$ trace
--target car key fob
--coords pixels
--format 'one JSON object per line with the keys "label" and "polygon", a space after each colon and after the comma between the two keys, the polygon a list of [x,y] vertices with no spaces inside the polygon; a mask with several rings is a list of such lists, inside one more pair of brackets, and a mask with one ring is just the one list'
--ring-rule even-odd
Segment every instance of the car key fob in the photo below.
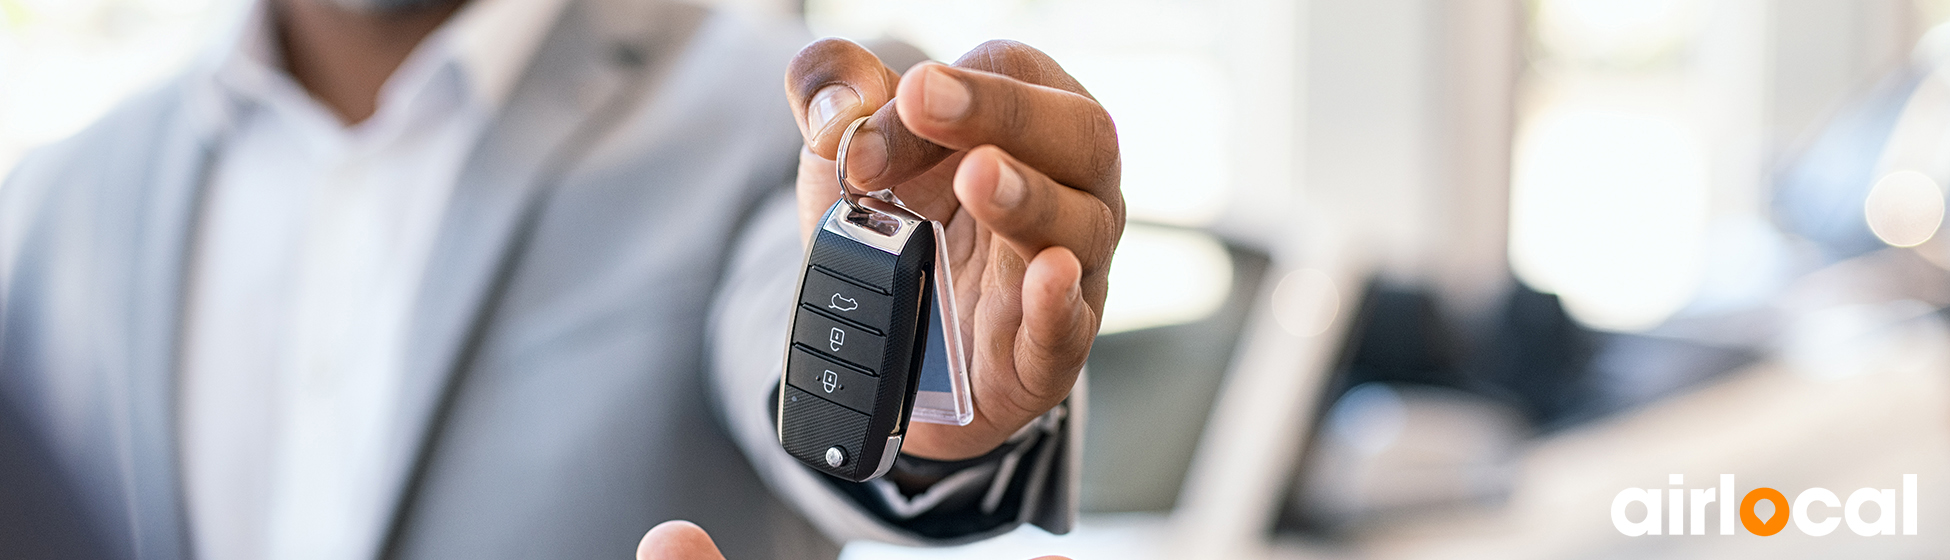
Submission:
{"label": "car key fob", "polygon": [[[941,226],[903,207],[890,191],[856,194],[846,178],[846,158],[852,137],[869,117],[856,118],[846,129],[837,150],[836,170],[841,197],[821,218],[802,269],[778,398],[777,426],[780,443],[789,454],[817,471],[858,483],[882,476],[892,468],[913,413],[931,337],[930,320],[936,299],[931,275],[946,275],[946,266],[937,269],[938,238],[943,232]],[[952,293],[940,300],[952,309]],[[946,354],[960,354],[953,346]]]}
{"label": "car key fob", "polygon": [[778,405],[778,431],[781,444],[794,458],[826,474],[859,483],[886,474],[896,458],[911,415],[926,352],[936,255],[936,225],[896,205],[872,197],[856,202],[842,199],[827,211],[809,249],[801,275]]}

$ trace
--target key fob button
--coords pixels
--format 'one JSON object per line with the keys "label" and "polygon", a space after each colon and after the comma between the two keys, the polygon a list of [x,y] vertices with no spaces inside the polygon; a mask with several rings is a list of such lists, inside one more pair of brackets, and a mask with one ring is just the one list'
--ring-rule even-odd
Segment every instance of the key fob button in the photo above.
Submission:
{"label": "key fob button", "polygon": [[807,270],[800,294],[800,304],[863,326],[874,327],[877,334],[889,323],[892,304],[890,297],[848,281],[815,267]]}
{"label": "key fob button", "polygon": [[854,325],[834,320],[814,311],[809,311],[810,306],[801,307],[799,317],[793,327],[793,342],[861,368],[872,374],[878,375],[883,368],[885,338]]}
{"label": "key fob button", "polygon": [[794,346],[788,365],[788,384],[813,395],[836,403],[858,412],[871,414],[874,410],[875,399],[879,386],[879,379],[851,367],[817,355],[801,347]]}

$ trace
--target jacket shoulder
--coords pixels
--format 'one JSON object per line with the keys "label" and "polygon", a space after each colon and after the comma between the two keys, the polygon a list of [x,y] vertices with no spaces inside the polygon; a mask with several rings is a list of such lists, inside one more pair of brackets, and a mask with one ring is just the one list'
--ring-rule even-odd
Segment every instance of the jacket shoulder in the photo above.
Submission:
{"label": "jacket shoulder", "polygon": [[0,183],[0,275],[8,272],[35,223],[61,219],[52,208],[131,195],[147,183],[147,174],[172,144],[200,141],[186,115],[191,113],[186,92],[192,80],[179,77],[130,97],[72,136],[29,151]]}
{"label": "jacket shoulder", "polygon": [[[183,117],[191,111],[186,106],[189,79],[179,77],[130,97],[78,132],[64,139],[30,150],[6,177],[5,186],[0,192],[0,207],[12,210],[44,195],[44,191],[57,188],[64,190],[77,189],[99,184],[115,169],[142,163],[153,156],[171,128],[190,126]],[[11,223],[14,216],[0,213],[0,220]]]}

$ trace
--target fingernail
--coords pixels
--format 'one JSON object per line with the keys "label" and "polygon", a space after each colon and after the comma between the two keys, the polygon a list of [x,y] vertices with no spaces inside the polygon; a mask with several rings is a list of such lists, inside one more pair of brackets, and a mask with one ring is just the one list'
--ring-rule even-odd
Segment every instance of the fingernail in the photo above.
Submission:
{"label": "fingernail", "polygon": [[816,135],[825,129],[836,118],[860,103],[860,96],[851,87],[835,84],[824,88],[817,92],[807,108],[808,134]]}
{"label": "fingernail", "polygon": [[1022,178],[1008,163],[998,162],[997,184],[992,195],[992,203],[1001,208],[1007,209],[1016,207],[1024,198],[1026,194],[1026,188]]}
{"label": "fingernail", "polygon": [[952,121],[960,119],[968,110],[970,105],[970,93],[966,86],[957,78],[951,75],[939,65],[929,65],[924,76],[923,90],[925,107],[929,117],[939,121]]}
{"label": "fingernail", "polygon": [[878,131],[871,132],[863,130],[857,132],[849,145],[847,168],[850,183],[863,183],[873,179],[884,173],[888,161],[886,140]]}

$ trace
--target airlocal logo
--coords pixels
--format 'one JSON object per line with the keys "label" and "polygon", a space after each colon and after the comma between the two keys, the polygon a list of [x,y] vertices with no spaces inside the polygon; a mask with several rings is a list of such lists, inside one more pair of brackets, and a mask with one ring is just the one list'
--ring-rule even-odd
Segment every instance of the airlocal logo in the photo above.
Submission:
{"label": "airlocal logo", "polygon": [[[1612,524],[1626,536],[1659,535],[1683,535],[1690,524],[1690,535],[1704,535],[1706,530],[1706,506],[1719,501],[1717,530],[1719,535],[1734,535],[1736,511],[1739,525],[1754,535],[1771,536],[1782,531],[1791,518],[1799,532],[1814,536],[1823,536],[1833,532],[1844,520],[1853,532],[1862,536],[1895,535],[1899,509],[1902,535],[1917,535],[1917,474],[1904,474],[1902,480],[1902,498],[1898,509],[1895,489],[1862,488],[1850,493],[1845,504],[1835,493],[1823,488],[1810,488],[1799,493],[1791,503],[1779,490],[1764,487],[1752,489],[1741,498],[1737,507],[1728,507],[1734,494],[1734,474],[1721,474],[1718,488],[1670,488],[1664,495],[1670,498],[1664,501],[1660,489],[1628,488],[1616,494],[1610,508]],[[1642,520],[1628,520],[1628,506],[1641,503],[1646,511]],[[1763,521],[1755,508],[1763,500],[1772,503],[1772,514]],[[1814,503],[1843,509],[1839,518],[1831,511],[1813,512]],[[1874,521],[1865,519],[1865,505],[1877,505]],[[1678,486],[1684,483],[1683,475],[1671,474],[1669,485]]]}

